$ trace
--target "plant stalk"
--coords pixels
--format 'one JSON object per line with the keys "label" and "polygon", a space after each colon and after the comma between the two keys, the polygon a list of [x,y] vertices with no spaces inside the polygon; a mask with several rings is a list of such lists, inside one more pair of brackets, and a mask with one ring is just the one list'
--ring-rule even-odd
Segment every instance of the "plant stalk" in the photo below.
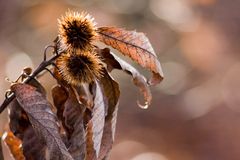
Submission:
{"label": "plant stalk", "polygon": [[[31,80],[41,73],[47,66],[51,65],[54,60],[59,57],[59,54],[54,54],[49,60],[45,60],[40,63],[40,64],[31,75],[26,78],[22,83],[28,84]],[[8,105],[14,100],[15,96],[15,95],[16,94],[12,93],[6,98],[5,98],[4,102],[1,104],[0,109],[0,115]]]}

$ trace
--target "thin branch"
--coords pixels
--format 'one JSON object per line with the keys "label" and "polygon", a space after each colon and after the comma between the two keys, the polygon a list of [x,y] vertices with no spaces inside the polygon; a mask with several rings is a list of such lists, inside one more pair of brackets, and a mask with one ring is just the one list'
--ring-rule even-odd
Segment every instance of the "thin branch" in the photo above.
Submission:
{"label": "thin branch", "polygon": [[[28,84],[29,82],[37,76],[43,71],[45,70],[47,66],[51,65],[54,60],[58,58],[61,53],[57,53],[57,49],[55,47],[54,54],[49,60],[45,60],[40,63],[40,64],[30,76],[25,79],[22,83]],[[6,98],[5,98],[4,102],[1,104],[0,109],[0,113],[4,112],[3,111],[15,97],[15,95],[16,94],[12,93]],[[47,46],[46,50],[48,48]],[[45,56],[44,57],[45,59]]]}

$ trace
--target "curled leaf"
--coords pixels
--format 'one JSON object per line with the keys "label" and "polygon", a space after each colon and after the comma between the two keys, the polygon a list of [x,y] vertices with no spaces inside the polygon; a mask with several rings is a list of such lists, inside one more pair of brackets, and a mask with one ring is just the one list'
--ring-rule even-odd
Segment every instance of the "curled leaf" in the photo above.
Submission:
{"label": "curled leaf", "polygon": [[91,113],[88,113],[90,117],[90,119],[87,123],[86,130],[87,155],[86,160],[96,160],[99,156],[100,149],[103,132],[105,120],[105,106],[102,91],[97,81],[94,85],[93,87],[94,99],[94,105],[92,111],[88,111]]}
{"label": "curled leaf", "polygon": [[93,104],[93,96],[90,92],[89,85],[90,84],[84,83],[82,85],[74,87],[73,90],[79,102],[80,103],[87,107],[88,109],[92,110]]}
{"label": "curled leaf", "polygon": [[100,27],[98,30],[99,36],[99,40],[107,45],[108,45],[118,50],[125,55],[130,57],[133,61],[135,61],[140,65],[145,68],[149,69],[153,73],[152,77],[148,82],[149,84],[154,85],[160,82],[163,78],[163,73],[161,67],[161,66],[158,60],[151,44],[145,34],[134,31],[128,31],[121,28],[113,27]]}
{"label": "curled leaf", "polygon": [[27,114],[30,121],[35,131],[47,145],[48,148],[50,152],[50,159],[68,160],[72,160],[73,159],[67,150],[66,147],[62,141],[59,132],[59,128],[57,123],[56,116],[52,113],[51,109],[51,105],[41,93],[36,90],[36,88],[26,84],[14,84],[11,88],[11,89],[15,94],[18,102]]}
{"label": "curled leaf", "polygon": [[133,82],[140,90],[144,97],[144,105],[142,105],[138,102],[137,102],[139,106],[140,107],[144,109],[149,108],[147,107],[151,104],[152,96],[150,90],[145,77],[138,72],[135,68],[120,58],[111,52],[109,52],[111,51],[107,48],[100,50],[100,53],[104,59],[104,62],[107,64],[108,68],[113,68],[122,70],[129,74],[133,77]]}
{"label": "curled leaf", "polygon": [[16,98],[10,105],[9,110],[10,110],[9,114],[10,112],[9,118],[10,116],[10,121],[9,123],[10,129],[14,134],[16,136],[22,140],[22,145],[23,153],[26,159],[31,160],[45,160],[45,150],[46,148],[44,143],[40,141],[40,140],[36,134],[35,133],[30,123],[26,113],[21,107],[17,101]]}
{"label": "curled leaf", "polygon": [[63,121],[64,119],[63,120],[64,105],[66,101],[68,98],[68,94],[64,87],[63,87],[59,85],[55,85],[52,89],[51,93],[52,91],[53,102],[57,110],[57,115],[59,119]]}
{"label": "curled leaf", "polygon": [[10,117],[9,125],[10,129],[13,133],[16,136],[22,140],[23,140],[24,135],[25,131],[29,128],[30,124],[29,120],[26,113],[21,107],[15,98],[10,104],[9,109],[9,119]]}
{"label": "curled leaf", "polygon": [[117,82],[113,80],[113,78],[106,72],[108,71],[104,71],[104,76],[100,79],[100,83],[103,89],[103,93],[105,98],[105,103],[107,107],[107,115],[105,119],[105,124],[103,134],[100,151],[99,158],[97,159],[101,160],[108,156],[109,153],[112,148],[113,143],[114,141],[116,126],[117,114],[118,108],[118,104],[120,93],[119,86]]}
{"label": "curled leaf", "polygon": [[65,109],[63,114],[65,121],[65,126],[69,128],[68,130],[72,131],[73,132],[69,133],[68,141],[69,145],[68,149],[74,160],[84,160],[86,151],[86,134],[84,128],[83,114],[85,110],[85,106],[84,105],[79,103],[75,95],[71,89],[69,89],[69,95],[67,100],[65,104]]}
{"label": "curled leaf", "polygon": [[75,160],[83,160],[86,152],[85,133],[83,121],[83,113],[85,108],[82,104],[81,105],[77,99],[75,94],[74,94],[72,89],[68,88],[69,89],[62,87],[64,86],[57,85],[52,88],[52,93],[54,104],[55,105],[57,109],[57,113],[58,117],[62,122],[64,128],[68,138],[67,143],[68,145],[68,149],[70,153]]}
{"label": "curled leaf", "polygon": [[[10,112],[9,113],[10,122],[9,123],[10,129],[14,134],[16,136],[22,140],[22,143],[23,153],[26,159],[31,160],[45,160],[45,156],[46,146],[39,138],[34,131],[29,121],[29,119],[26,113],[19,104],[17,100],[15,99],[14,99],[9,108]],[[37,88],[37,91],[41,92],[45,97],[46,93],[46,92],[42,85],[35,79],[32,79],[29,83]]]}
{"label": "curled leaf", "polygon": [[[30,123],[28,117],[26,113],[21,107],[16,99],[15,99],[10,103],[9,112],[9,119],[10,117],[9,125],[10,129],[13,133],[16,136],[22,140],[24,135],[25,130],[30,126]],[[41,93],[45,96],[46,96],[46,92],[43,86],[35,79],[31,79],[31,80],[29,83],[29,85],[36,87],[36,90]]]}

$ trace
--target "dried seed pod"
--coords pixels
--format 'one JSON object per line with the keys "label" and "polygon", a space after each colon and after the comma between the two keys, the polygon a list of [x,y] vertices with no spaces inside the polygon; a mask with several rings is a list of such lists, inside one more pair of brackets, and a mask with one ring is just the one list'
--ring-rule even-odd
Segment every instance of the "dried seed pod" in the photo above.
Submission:
{"label": "dried seed pod", "polygon": [[96,79],[98,79],[101,77],[102,73],[103,64],[100,57],[95,53],[87,52],[82,52],[79,50],[67,50],[69,51],[65,54],[60,55],[60,57],[56,60],[56,64],[59,70],[59,72],[63,79],[70,84],[74,86],[77,86],[82,83],[90,83]]}
{"label": "dried seed pod", "polygon": [[62,49],[79,49],[84,51],[91,50],[92,48],[92,42],[95,38],[97,34],[95,26],[97,24],[94,22],[94,18],[93,18],[88,14],[84,12],[80,13],[71,11],[67,11],[65,16],[63,16],[59,19],[58,20],[59,30],[59,34],[61,46]]}

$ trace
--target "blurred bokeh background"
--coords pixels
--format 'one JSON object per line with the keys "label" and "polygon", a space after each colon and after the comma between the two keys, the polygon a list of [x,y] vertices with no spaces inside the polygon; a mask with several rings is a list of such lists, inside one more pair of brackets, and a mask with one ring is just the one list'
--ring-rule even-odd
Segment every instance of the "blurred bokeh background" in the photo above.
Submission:
{"label": "blurred bokeh background", "polygon": [[[118,119],[116,139],[110,158],[112,160],[240,160],[240,154],[240,46],[240,0],[234,0],[114,0],[0,0],[0,101],[3,102],[5,90],[9,88],[9,83],[5,81],[5,77],[15,80],[25,66],[37,67],[43,57],[43,51],[45,46],[52,43],[57,34],[57,19],[69,9],[77,11],[87,11],[94,17],[99,26],[116,26],[143,32],[148,36],[158,56],[165,74],[165,79],[159,86],[152,87],[153,97],[153,102],[148,110],[143,110],[137,107],[136,100],[141,98],[137,88],[131,82],[131,77],[118,71],[113,72],[114,77],[119,81],[122,90]],[[0,117],[0,134],[7,128],[7,110]],[[47,75],[40,79],[49,91],[51,86],[56,82]],[[147,71],[138,67],[143,73]]]}

